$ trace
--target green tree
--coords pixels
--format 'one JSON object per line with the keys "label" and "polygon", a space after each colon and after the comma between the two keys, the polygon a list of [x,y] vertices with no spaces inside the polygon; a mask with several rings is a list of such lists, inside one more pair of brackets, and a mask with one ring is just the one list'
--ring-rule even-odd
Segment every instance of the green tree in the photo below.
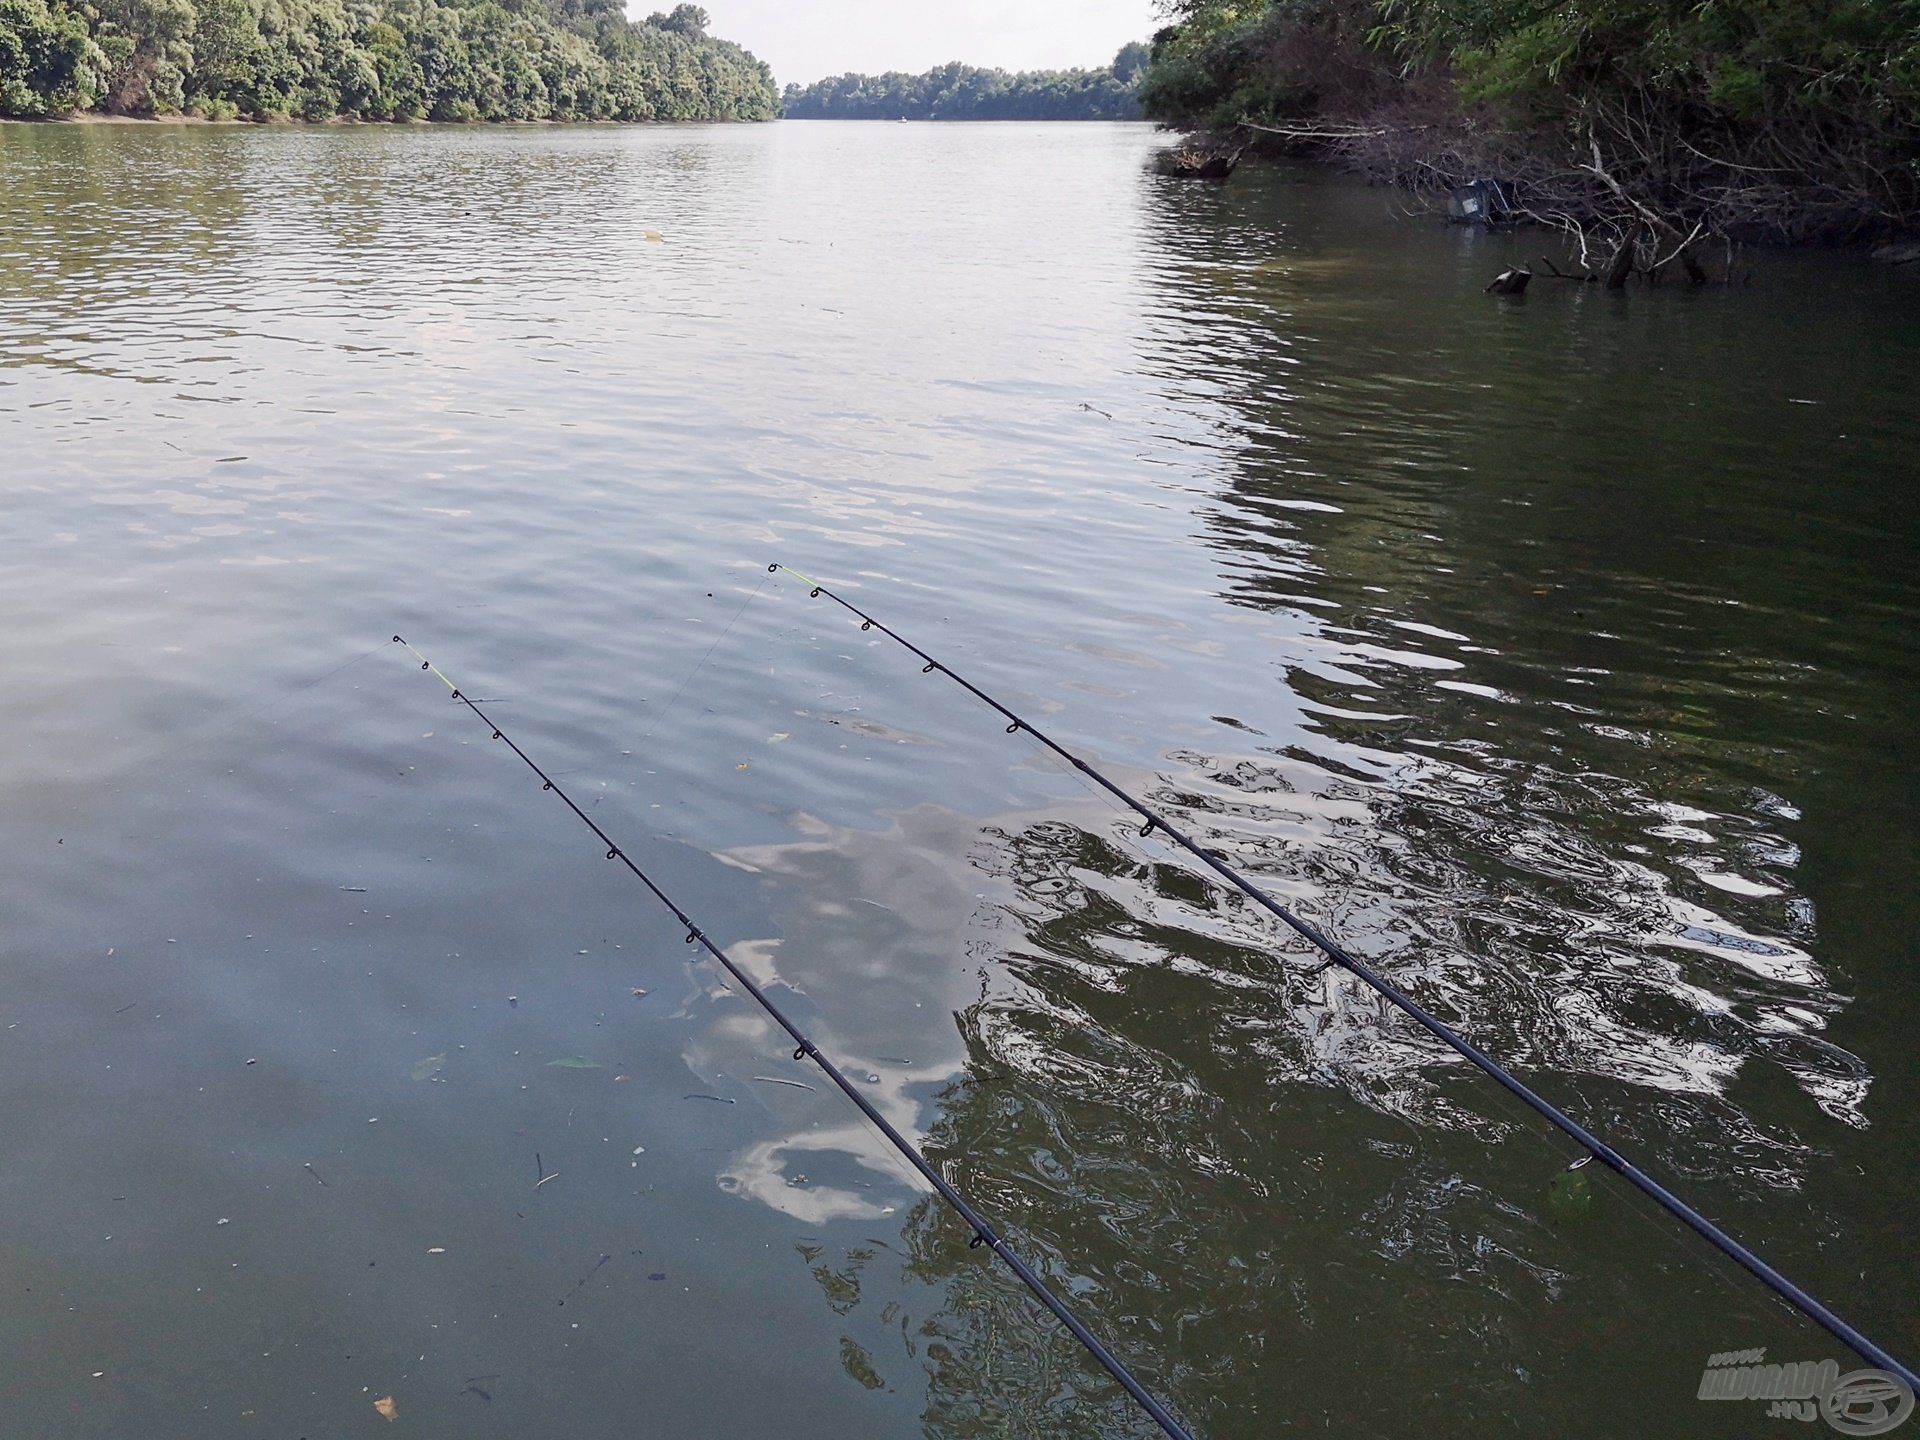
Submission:
{"label": "green tree", "polygon": [[186,110],[222,117],[321,119],[340,114],[380,120],[769,119],[778,114],[778,99],[768,67],[739,46],[710,35],[706,11],[688,3],[638,24],[627,19],[619,0],[96,0],[85,14],[63,8],[64,0],[0,0],[0,113],[39,114],[97,106],[137,115]]}
{"label": "green tree", "polygon": [[108,57],[90,36],[84,20],[61,7],[49,7],[44,0],[0,0],[0,115],[45,116],[91,107],[104,90],[109,63]]}
{"label": "green tree", "polygon": [[672,12],[665,14],[657,12],[650,17],[647,23],[655,28],[695,39],[704,38],[710,23],[710,17],[705,9],[695,4],[683,3],[676,6]]}
{"label": "green tree", "polygon": [[824,79],[810,86],[789,85],[783,95],[783,113],[790,118],[985,120],[1053,119],[1122,120],[1140,117],[1136,88],[1146,62],[1145,45],[1125,46],[1107,70],[1009,72],[951,62],[915,76],[894,71],[878,76],[850,74]]}

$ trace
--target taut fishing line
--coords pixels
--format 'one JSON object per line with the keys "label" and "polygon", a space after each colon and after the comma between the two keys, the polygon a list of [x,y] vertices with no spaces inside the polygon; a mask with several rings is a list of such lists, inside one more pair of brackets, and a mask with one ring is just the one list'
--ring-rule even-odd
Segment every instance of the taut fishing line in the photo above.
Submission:
{"label": "taut fishing line", "polygon": [[119,774],[113,777],[115,783],[123,784],[162,758],[177,761],[193,753],[219,735],[267,712],[357,665],[385,647],[383,643],[339,663],[319,674],[238,712],[221,717],[162,741],[134,755]]}
{"label": "taut fishing line", "polygon": [[648,740],[672,711],[693,680],[711,659],[720,644],[724,642],[747,608],[760,593],[770,572],[762,575],[754,588],[736,610],[722,631],[683,680],[673,695],[642,737],[642,745]]}
{"label": "taut fishing line", "polygon": [[542,781],[542,790],[553,792],[606,847],[606,860],[619,862],[685,927],[685,943],[701,947],[744,989],[795,1043],[794,1060],[811,1059],[828,1079],[865,1115],[893,1147],[974,1232],[969,1248],[988,1247],[1172,1440],[1194,1440],[1191,1434],[1171,1413],[1086,1326],[916,1147],[860,1092],[842,1070],[816,1047],[801,1029],[727,953],[513,740],[470,698],[411,644],[395,634],[391,642],[403,646],[449,689],[452,699],[464,705]]}
{"label": "taut fishing line", "polygon": [[1920,1375],[1583,1126],[1578,1123],[1360,959],[1265,892],[1238,871],[1033,724],[879,620],[814,579],[777,562],[768,566],[769,573],[786,573],[809,587],[809,598],[826,597],[859,619],[861,631],[877,630],[923,662],[923,673],[941,673],[1005,719],[1008,735],[1024,732],[1141,818],[1140,837],[1161,833],[1240,893],[1280,921],[1494,1081],[1588,1152],[1576,1165],[1598,1159],[1723,1254],[1747,1270],[1775,1294],[1868,1360],[1920,1391]]}

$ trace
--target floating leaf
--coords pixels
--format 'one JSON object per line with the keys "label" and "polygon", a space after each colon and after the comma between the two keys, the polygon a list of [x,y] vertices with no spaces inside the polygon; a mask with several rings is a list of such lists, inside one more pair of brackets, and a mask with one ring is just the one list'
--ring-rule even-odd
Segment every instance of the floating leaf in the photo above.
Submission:
{"label": "floating leaf", "polygon": [[1562,1171],[1549,1183],[1547,1201],[1551,1218],[1558,1224],[1577,1224],[1589,1219],[1594,1203],[1594,1190],[1584,1166]]}
{"label": "floating leaf", "polygon": [[878,1372],[867,1352],[852,1339],[843,1337],[841,1341],[841,1361],[843,1369],[850,1378],[869,1390],[885,1388],[886,1382]]}
{"label": "floating leaf", "polygon": [[601,1063],[579,1056],[567,1056],[548,1062],[550,1068],[562,1068],[576,1070],[587,1070],[605,1068]]}
{"label": "floating leaf", "polygon": [[397,1420],[397,1405],[393,1397],[387,1396],[373,1400],[373,1407],[381,1417],[391,1422]]}
{"label": "floating leaf", "polygon": [[445,1067],[447,1055],[443,1053],[417,1061],[411,1068],[411,1078],[418,1083],[428,1080],[437,1074]]}

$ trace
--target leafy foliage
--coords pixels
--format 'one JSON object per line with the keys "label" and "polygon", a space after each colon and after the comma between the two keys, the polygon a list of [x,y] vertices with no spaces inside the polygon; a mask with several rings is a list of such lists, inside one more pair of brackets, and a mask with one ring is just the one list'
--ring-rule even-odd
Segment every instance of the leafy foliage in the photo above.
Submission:
{"label": "leafy foliage", "polygon": [[788,85],[783,98],[783,114],[794,119],[1031,120],[1126,120],[1140,117],[1136,88],[1150,58],[1147,46],[1137,43],[1124,46],[1107,69],[1015,72],[950,63],[918,75],[890,72],[876,76],[848,74],[821,80],[809,86]]}
{"label": "leafy foliage", "polygon": [[49,8],[43,0],[0,0],[0,113],[33,116],[57,113],[93,104],[104,87],[109,61],[90,37],[86,25],[68,11]]}
{"label": "leafy foliage", "polygon": [[1261,144],[1316,148],[1377,177],[1430,191],[1479,175],[1502,175],[1527,191],[1522,214],[1576,234],[1583,254],[1636,245],[1650,272],[1679,258],[1700,237],[1839,241],[1920,230],[1920,0],[1356,0],[1165,0],[1171,24],[1157,35],[1140,99],[1152,118],[1219,129],[1247,123],[1272,131]]}
{"label": "leafy foliage", "polygon": [[707,12],[690,3],[634,24],[616,0],[0,0],[0,114],[46,115],[96,107],[126,114],[196,113],[214,118],[415,120],[771,120],[779,110],[769,68],[737,45],[707,35]]}

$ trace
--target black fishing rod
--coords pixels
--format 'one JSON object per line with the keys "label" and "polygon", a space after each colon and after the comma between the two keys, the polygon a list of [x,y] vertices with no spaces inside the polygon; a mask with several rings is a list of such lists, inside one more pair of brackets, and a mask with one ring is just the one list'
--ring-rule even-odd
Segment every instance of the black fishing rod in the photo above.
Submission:
{"label": "black fishing rod", "polygon": [[1920,1391],[1920,1375],[1561,1110],[1330,937],[1267,894],[1222,860],[1020,715],[880,621],[815,580],[777,562],[768,567],[769,573],[784,572],[808,585],[810,598],[825,596],[861,620],[860,630],[878,630],[924,662],[923,673],[941,673],[1007,720],[1007,734],[1024,732],[1143,818],[1142,838],[1158,831],[1412,1019],[1587,1151],[1577,1165],[1599,1160],[1813,1321],[1877,1366]]}
{"label": "black fishing rod", "polygon": [[1193,1436],[1170,1412],[1085,1325],[919,1150],[892,1125],[833,1061],[823,1054],[795,1023],[592,818],[471,699],[400,635],[393,635],[393,643],[402,645],[449,689],[452,699],[464,705],[542,781],[542,791],[552,791],[606,847],[606,860],[621,862],[685,928],[685,943],[704,948],[795,1042],[794,1059],[810,1058],[974,1232],[968,1248],[988,1247],[1017,1277],[1172,1440],[1193,1440]]}

